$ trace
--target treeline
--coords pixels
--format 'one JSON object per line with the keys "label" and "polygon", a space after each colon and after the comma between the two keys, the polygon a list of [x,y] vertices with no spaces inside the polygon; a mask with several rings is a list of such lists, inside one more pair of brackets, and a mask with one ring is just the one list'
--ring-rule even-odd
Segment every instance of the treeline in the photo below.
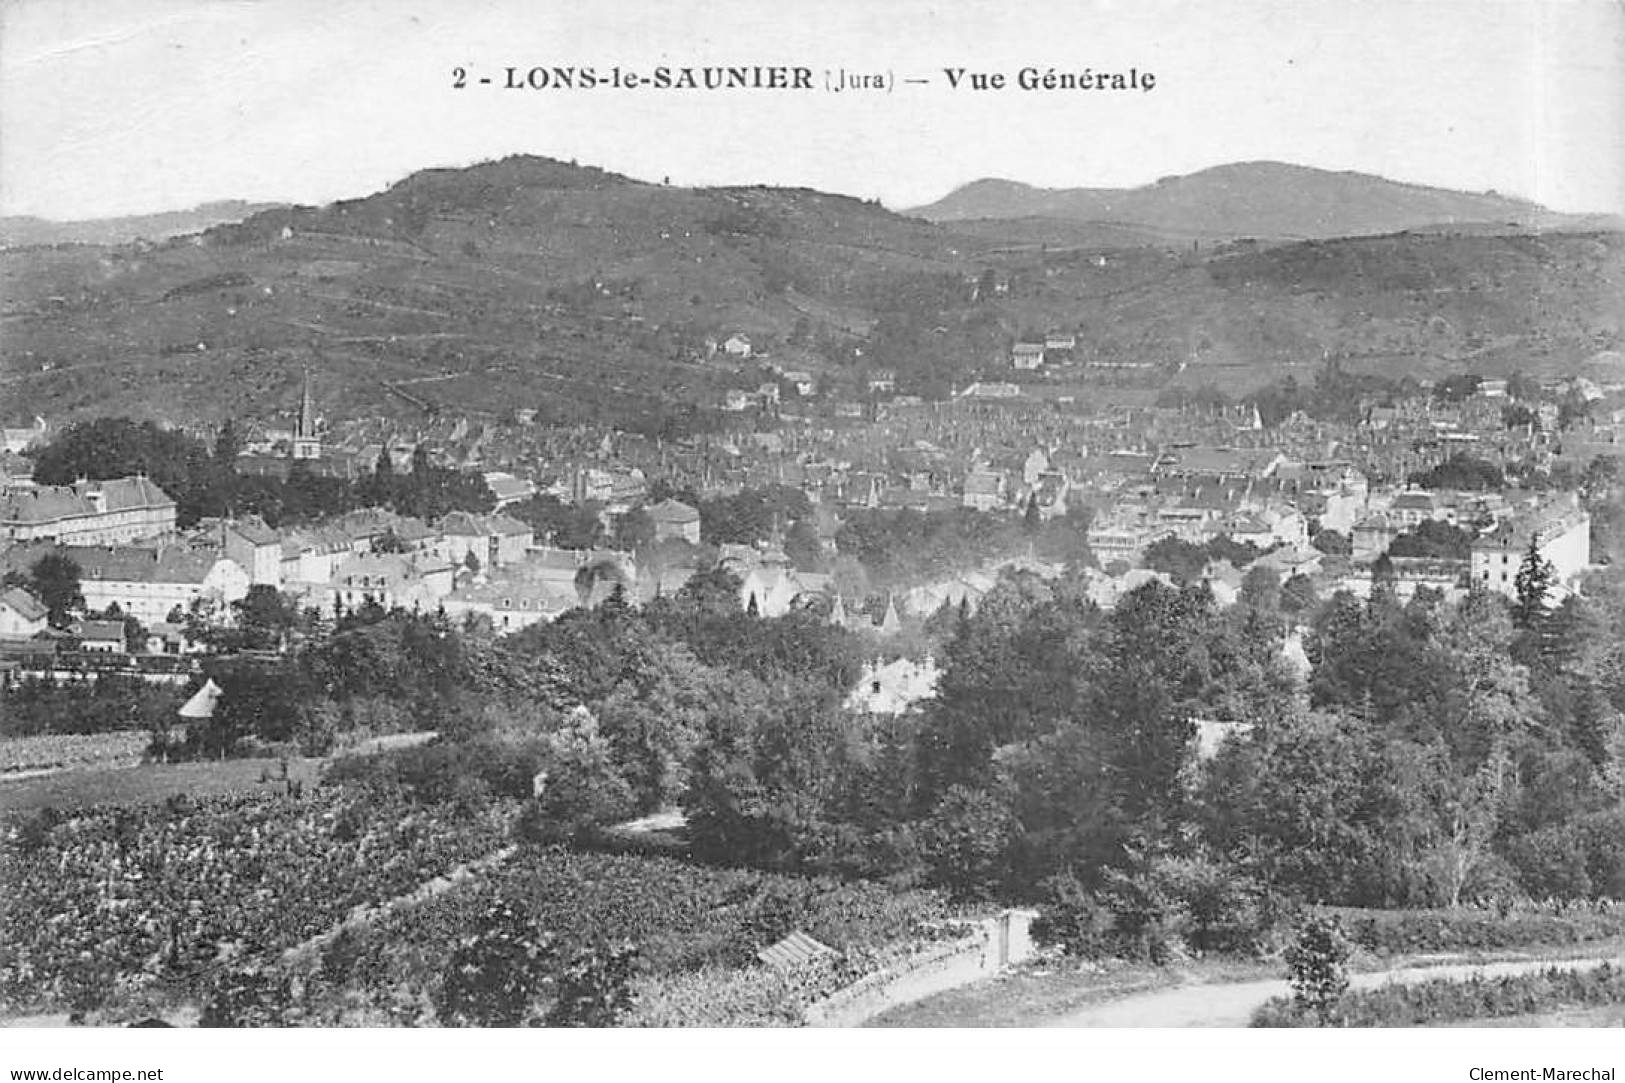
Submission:
{"label": "treeline", "polygon": [[237,474],[236,460],[241,447],[240,433],[230,420],[223,425],[212,446],[189,434],[123,418],[100,418],[70,425],[35,455],[35,478],[40,484],[65,485],[82,478],[97,480],[145,474],[177,502],[177,523],[185,529],[204,517],[257,514],[273,526],[308,523],[363,507],[386,507],[401,514],[432,520],[452,510],[489,511],[496,501],[481,477],[434,465],[420,445],[408,473],[396,474],[386,453],[381,455],[373,473],[354,480],[316,475],[304,463],[292,462],[286,478]]}

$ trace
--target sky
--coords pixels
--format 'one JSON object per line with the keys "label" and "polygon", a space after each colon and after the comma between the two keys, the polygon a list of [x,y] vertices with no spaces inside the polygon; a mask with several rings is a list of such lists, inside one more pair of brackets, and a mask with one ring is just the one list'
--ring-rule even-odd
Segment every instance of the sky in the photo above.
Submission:
{"label": "sky", "polygon": [[[905,207],[928,202],[971,180],[992,175],[1047,187],[1129,187],[1231,161],[1277,160],[1451,188],[1525,196],[1559,210],[1625,213],[1625,4],[1618,0],[1003,0],[818,0],[0,0],[0,213],[76,219],[181,209],[218,199],[311,203],[368,195],[423,167],[463,165],[516,153],[544,154],[674,184],[756,183],[821,188]],[[805,65],[820,86],[828,69],[883,74],[894,81],[889,91],[506,90],[504,69],[564,66],[632,69],[730,64]],[[1003,73],[1010,82],[1024,66],[1060,72],[1154,72],[1154,90],[977,90],[949,87],[944,68]],[[455,68],[467,69],[470,85],[454,87]]]}

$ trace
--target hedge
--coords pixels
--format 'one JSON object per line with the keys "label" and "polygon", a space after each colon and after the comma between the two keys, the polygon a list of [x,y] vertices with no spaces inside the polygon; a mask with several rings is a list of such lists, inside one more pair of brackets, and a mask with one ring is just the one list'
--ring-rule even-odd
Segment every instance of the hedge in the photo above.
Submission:
{"label": "hedge", "polygon": [[1328,908],[1326,912],[1338,915],[1350,938],[1363,949],[1381,956],[1562,946],[1625,936],[1625,905],[1608,902],[1565,904],[1540,904],[1503,911],[1486,908],[1375,911]]}
{"label": "hedge", "polygon": [[[1607,962],[1594,968],[1577,970],[1552,967],[1538,973],[1492,978],[1473,977],[1465,980],[1436,979],[1405,985],[1395,984],[1343,995],[1331,1014],[1329,1025],[1345,1027],[1425,1027],[1454,1021],[1521,1016],[1557,1010],[1625,1004],[1625,969]],[[1277,996],[1258,1009],[1251,1020],[1252,1027],[1307,1027],[1319,1025],[1314,1015],[1302,1012],[1291,998]]]}

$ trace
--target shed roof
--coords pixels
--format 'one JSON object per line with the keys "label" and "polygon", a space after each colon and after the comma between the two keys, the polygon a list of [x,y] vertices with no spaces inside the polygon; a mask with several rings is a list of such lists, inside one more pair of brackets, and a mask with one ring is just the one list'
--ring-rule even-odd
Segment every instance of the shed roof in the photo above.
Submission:
{"label": "shed roof", "polygon": [[823,957],[833,957],[840,953],[798,930],[794,930],[778,942],[757,952],[758,959],[765,964],[776,969],[789,969]]}

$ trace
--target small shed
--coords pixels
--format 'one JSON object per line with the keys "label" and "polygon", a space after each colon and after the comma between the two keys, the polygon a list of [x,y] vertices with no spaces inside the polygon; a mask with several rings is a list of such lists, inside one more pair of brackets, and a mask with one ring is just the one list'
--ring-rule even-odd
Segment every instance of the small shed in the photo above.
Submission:
{"label": "small shed", "polygon": [[787,970],[824,957],[833,957],[839,954],[835,949],[825,945],[799,930],[794,930],[781,940],[757,952],[757,958],[768,966],[778,970]]}

